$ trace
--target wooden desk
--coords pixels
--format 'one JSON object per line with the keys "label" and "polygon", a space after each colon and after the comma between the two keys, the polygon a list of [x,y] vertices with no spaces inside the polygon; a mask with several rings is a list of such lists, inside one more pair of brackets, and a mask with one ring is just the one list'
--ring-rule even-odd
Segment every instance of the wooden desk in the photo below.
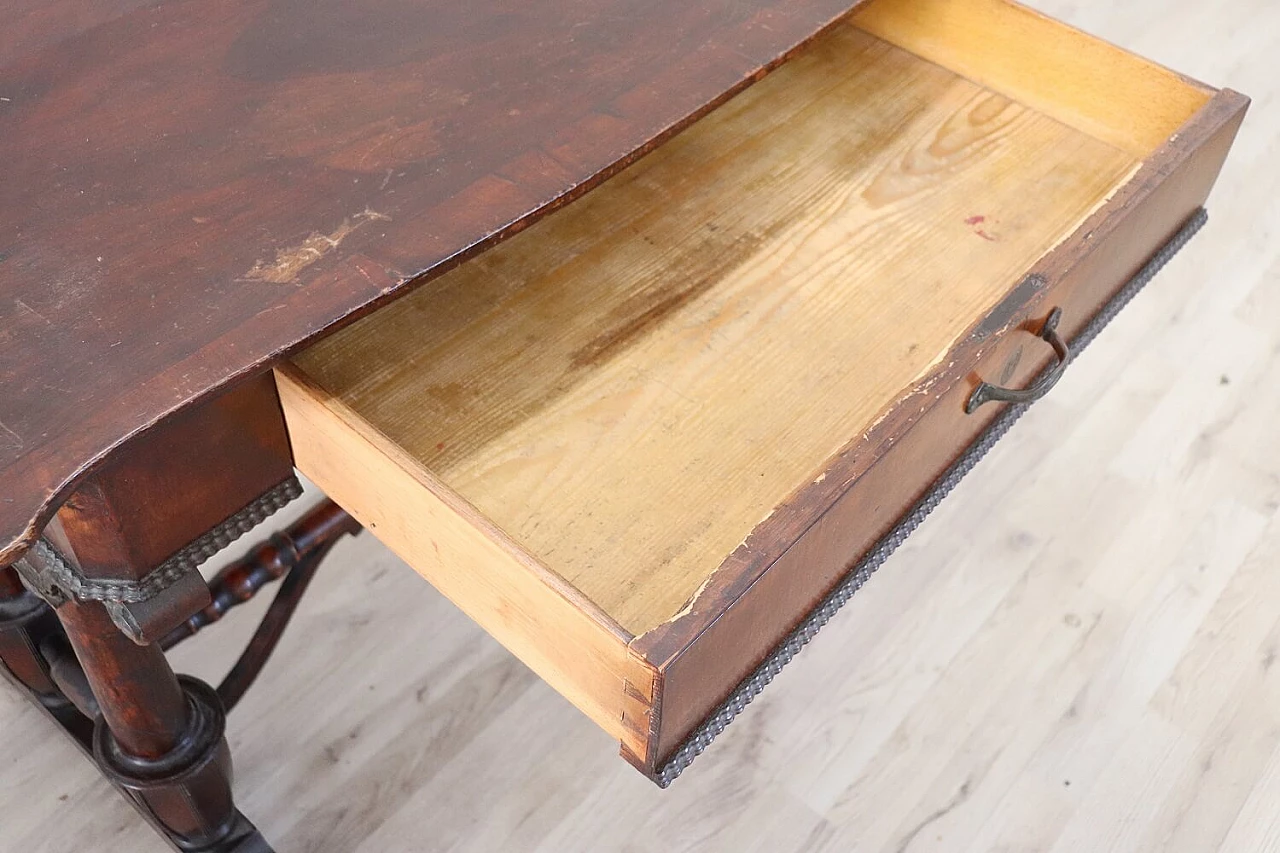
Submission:
{"label": "wooden desk", "polygon": [[[1045,319],[1061,307],[1060,336],[1077,338],[1203,204],[1243,115],[1246,99],[1195,83],[1009,4],[992,0],[879,1],[829,29],[850,3],[671,7],[666,14],[550,4],[503,13],[376,2],[319,10],[292,3],[32,10],[0,42],[8,81],[1,136],[15,166],[0,203],[0,284],[5,295],[3,557],[13,563],[44,533],[20,569],[61,620],[6,575],[5,666],[84,742],[96,711],[98,761],[170,831],[218,850],[260,841],[232,809],[219,703],[200,685],[175,680],[159,650],[275,575],[292,579],[264,650],[332,539],[355,526],[329,506],[208,592],[193,566],[293,495],[294,463],[621,743],[630,761],[665,785],[777,660],[775,649],[960,461],[1003,406],[965,407],[981,379],[1023,387],[1052,360]],[[625,167],[825,29],[797,59],[585,199],[472,262],[460,264]],[[284,362],[300,346],[422,283],[422,289]]]}

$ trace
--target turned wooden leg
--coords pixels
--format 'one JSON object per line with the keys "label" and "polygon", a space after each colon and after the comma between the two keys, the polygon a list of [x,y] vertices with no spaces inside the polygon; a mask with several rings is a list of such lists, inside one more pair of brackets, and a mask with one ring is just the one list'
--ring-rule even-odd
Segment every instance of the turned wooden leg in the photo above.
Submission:
{"label": "turned wooden leg", "polygon": [[[37,598],[43,622],[16,646],[33,672],[52,693],[39,693],[28,682],[13,679],[74,740],[177,850],[213,853],[271,853],[268,845],[231,802],[231,761],[223,737],[225,713],[263,667],[317,566],[340,537],[360,531],[359,524],[337,506],[326,500],[228,566],[211,583],[212,602],[159,643],[138,642],[120,626],[106,604],[67,597],[56,581],[76,568],[46,542],[20,564],[27,581],[57,603],[56,611]],[[172,674],[161,649],[186,638],[219,619],[231,608],[252,598],[265,584],[284,577],[284,583],[245,652],[216,691],[198,680]],[[33,597],[0,571],[6,601]]]}
{"label": "turned wooden leg", "polygon": [[124,636],[101,603],[68,601],[56,610],[101,711],[94,732],[94,755],[103,771],[118,785],[133,795],[185,850],[211,849],[226,839],[236,827],[238,817],[231,794],[231,760],[224,734],[225,715],[214,690],[196,679],[175,676],[161,650],[155,645],[139,645]]}
{"label": "turned wooden leg", "polygon": [[[225,716],[215,691],[197,680],[176,677],[158,646],[135,644],[120,631],[101,603],[66,600],[55,611],[23,586],[13,568],[0,569],[0,663],[64,724],[73,712],[64,696],[73,696],[75,704],[95,718],[92,740],[93,753],[102,771],[152,818],[181,850],[214,850],[234,836],[244,836],[244,824],[232,801],[230,755],[224,736]],[[80,664],[60,658],[56,649],[68,642]],[[92,695],[79,686],[86,681]]]}
{"label": "turned wooden leg", "polygon": [[[33,601],[39,618],[10,624],[11,637],[0,627],[0,660],[27,676],[11,679],[96,761],[102,771],[178,850],[211,853],[270,853],[270,847],[231,801],[231,759],[223,736],[225,713],[261,670],[316,569],[339,537],[359,532],[360,524],[334,504],[326,500],[222,570],[210,583],[211,603],[155,643],[140,639],[155,628],[119,624],[119,615],[103,602],[77,599],[60,585],[71,577],[70,587],[85,589],[84,567],[71,562],[48,542],[42,542],[18,564],[26,582],[56,605],[57,611],[28,591],[17,576],[0,568],[0,611],[26,614]],[[193,635],[254,595],[266,584],[284,577],[284,582],[247,649],[216,691],[196,679],[173,675],[162,649]],[[171,603],[150,612],[164,614],[173,610]]]}
{"label": "turned wooden leg", "polygon": [[40,598],[25,589],[13,567],[2,567],[0,571],[0,666],[22,685],[37,695],[51,699],[56,693],[47,665],[38,650],[41,642],[56,626],[56,620],[50,608]]}
{"label": "turned wooden leg", "polygon": [[[143,442],[126,445],[79,483],[29,551],[15,564],[24,584],[48,604],[43,613],[57,617],[48,635],[10,638],[0,651],[16,680],[35,694],[48,687],[63,702],[59,711],[47,708],[94,758],[104,774],[124,792],[178,850],[244,853],[269,849],[232,802],[230,753],[224,736],[225,710],[215,690],[197,679],[175,675],[157,641],[211,604],[210,592],[197,567],[200,563],[299,494],[273,381],[268,376],[247,383],[154,429]],[[0,572],[0,607],[18,610],[31,598],[6,570]]]}
{"label": "turned wooden leg", "polygon": [[[319,563],[341,536],[358,533],[360,525],[332,502],[324,501],[223,569],[210,583],[211,602],[155,644],[136,639],[154,630],[126,631],[104,602],[76,599],[58,584],[71,574],[84,572],[45,541],[19,564],[28,582],[57,604],[56,611],[38,597],[41,625],[16,641],[8,657],[35,674],[26,680],[12,679],[97,762],[104,773],[178,850],[212,853],[271,853],[268,844],[231,802],[231,761],[223,735],[225,714],[262,669]],[[161,650],[197,633],[281,577],[285,581],[245,652],[216,691],[198,680],[174,675]],[[34,597],[16,575],[0,570],[0,609],[18,599],[26,606]],[[53,689],[47,694],[35,690],[34,683],[47,688],[51,680]],[[173,608],[167,603],[153,613],[166,613]],[[84,578],[70,585],[82,587]]]}

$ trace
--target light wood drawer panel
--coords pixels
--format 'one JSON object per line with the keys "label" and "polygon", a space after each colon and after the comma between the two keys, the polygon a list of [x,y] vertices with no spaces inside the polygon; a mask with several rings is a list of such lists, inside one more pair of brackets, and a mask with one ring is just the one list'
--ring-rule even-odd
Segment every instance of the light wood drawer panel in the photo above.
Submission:
{"label": "light wood drawer panel", "polygon": [[320,343],[276,371],[299,469],[622,744],[624,755],[649,774],[971,442],[1001,404],[965,414],[963,403],[980,378],[1020,385],[1047,363],[1051,350],[1034,334],[1052,306],[1063,308],[1062,332],[1073,335],[1205,200],[1247,104],[1002,0],[875,0],[819,37],[780,69],[581,200]]}

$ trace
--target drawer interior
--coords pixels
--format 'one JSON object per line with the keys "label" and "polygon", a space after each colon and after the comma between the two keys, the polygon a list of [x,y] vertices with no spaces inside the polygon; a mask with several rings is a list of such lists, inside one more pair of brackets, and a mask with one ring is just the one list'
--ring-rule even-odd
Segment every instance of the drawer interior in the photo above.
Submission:
{"label": "drawer interior", "polygon": [[[279,372],[300,468],[378,532],[396,497],[367,492],[400,488],[388,479],[360,487],[353,481],[383,476],[335,441],[309,452],[310,435],[336,429],[361,437],[462,520],[420,523],[476,525],[504,556],[535,573],[556,600],[573,602],[618,647],[672,620],[724,562],[787,497],[822,475],[826,463],[946,359],[957,341],[1011,291],[1023,274],[1110,198],[1148,156],[1208,101],[1213,91],[1008,3],[982,0],[877,0],[834,26],[778,70],[575,203],[306,350]],[[429,578],[441,562],[437,535],[390,531],[387,541]],[[457,585],[475,584],[487,558],[477,556]],[[602,699],[593,715],[610,721],[618,713]]]}

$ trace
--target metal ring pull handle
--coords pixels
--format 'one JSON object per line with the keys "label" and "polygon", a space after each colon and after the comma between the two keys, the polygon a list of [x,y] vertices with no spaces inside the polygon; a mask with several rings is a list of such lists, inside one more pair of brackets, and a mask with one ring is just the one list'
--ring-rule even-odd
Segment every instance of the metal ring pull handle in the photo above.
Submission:
{"label": "metal ring pull handle", "polygon": [[1060,308],[1054,307],[1038,335],[1052,346],[1058,358],[1058,363],[1027,388],[1020,390],[1006,388],[982,382],[975,389],[969,398],[965,408],[966,414],[971,414],[984,404],[993,401],[1016,403],[1029,403],[1040,399],[1050,391],[1062,376],[1071,356],[1069,348],[1056,331],[1062,313]]}

